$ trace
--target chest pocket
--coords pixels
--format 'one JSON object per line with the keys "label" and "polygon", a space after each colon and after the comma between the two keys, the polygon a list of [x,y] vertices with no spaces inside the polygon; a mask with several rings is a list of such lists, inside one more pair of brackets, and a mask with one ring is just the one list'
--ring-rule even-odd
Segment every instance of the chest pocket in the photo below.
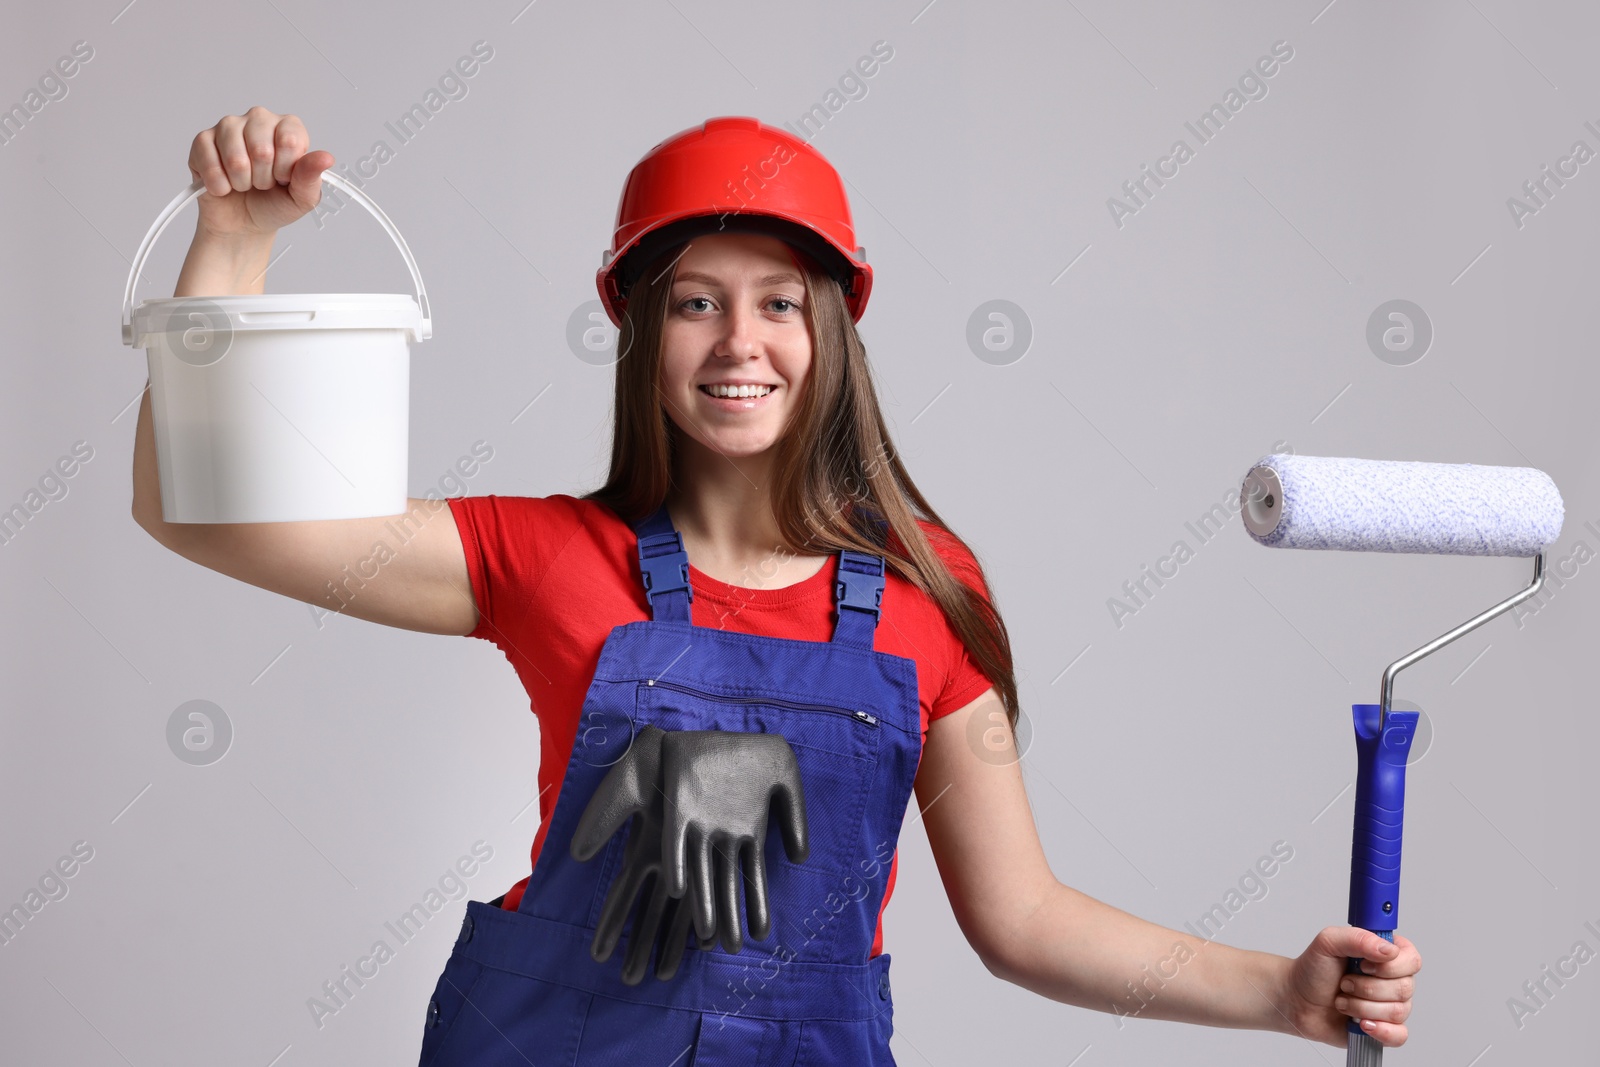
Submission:
{"label": "chest pocket", "polygon": [[872,850],[867,838],[868,800],[876,775],[885,725],[871,711],[792,701],[761,694],[733,694],[658,680],[638,683],[635,713],[639,724],[650,723],[664,730],[714,730],[773,733],[783,736],[794,752],[799,769],[806,811],[809,854],[803,864],[790,862],[778,832],[769,831],[766,846],[766,863],[775,918],[807,914],[829,894],[859,896],[851,887],[863,884],[862,864]]}

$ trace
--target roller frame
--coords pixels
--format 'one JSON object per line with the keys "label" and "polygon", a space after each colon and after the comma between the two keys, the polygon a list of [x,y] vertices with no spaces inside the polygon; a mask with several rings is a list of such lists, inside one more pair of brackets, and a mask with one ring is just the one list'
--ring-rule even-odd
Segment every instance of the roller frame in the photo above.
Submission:
{"label": "roller frame", "polygon": [[[1399,886],[1406,765],[1418,717],[1416,712],[1390,710],[1397,673],[1538,593],[1543,584],[1545,556],[1543,550],[1534,556],[1534,574],[1529,586],[1388,665],[1381,675],[1379,705],[1353,705],[1358,761],[1352,845],[1349,921],[1392,942],[1399,915]],[[1382,1063],[1383,1047],[1352,1019],[1347,1024],[1347,1067],[1376,1067]],[[1349,959],[1347,972],[1360,973],[1360,959]]]}

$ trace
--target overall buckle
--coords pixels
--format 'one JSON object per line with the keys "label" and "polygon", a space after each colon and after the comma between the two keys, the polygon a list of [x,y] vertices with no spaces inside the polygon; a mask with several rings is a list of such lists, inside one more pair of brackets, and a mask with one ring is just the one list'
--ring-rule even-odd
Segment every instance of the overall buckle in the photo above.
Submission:
{"label": "overall buckle", "polygon": [[881,615],[881,599],[885,584],[885,563],[882,557],[851,553],[847,556],[842,555],[835,587],[836,605],[841,608],[847,607],[871,613],[876,621]]}
{"label": "overall buckle", "polygon": [[[640,539],[640,561],[642,580],[649,597],[683,589],[692,602],[693,594],[689,578],[687,554],[683,547],[681,535],[676,530],[668,534],[650,536]],[[651,551],[658,548],[666,548],[669,550],[651,555]]]}

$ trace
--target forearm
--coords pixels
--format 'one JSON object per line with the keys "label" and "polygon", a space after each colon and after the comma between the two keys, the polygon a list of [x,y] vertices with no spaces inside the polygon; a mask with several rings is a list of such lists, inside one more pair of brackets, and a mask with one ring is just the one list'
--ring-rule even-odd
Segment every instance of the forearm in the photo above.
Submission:
{"label": "forearm", "polygon": [[132,481],[132,515],[139,525],[153,532],[162,522],[158,465],[155,447],[150,393],[148,381],[141,398],[135,424]]}
{"label": "forearm", "polygon": [[1146,921],[1056,882],[1045,890],[1041,903],[1019,924],[990,967],[998,976],[1053,1000],[1116,1014],[1118,1018],[1150,1018],[1189,1022],[1215,1026],[1293,1032],[1280,1008],[1291,961],[1281,956],[1238,949],[1171,930]]}
{"label": "forearm", "polygon": [[217,236],[197,227],[174,290],[174,297],[258,294],[264,292],[266,269],[269,263],[275,234]]}

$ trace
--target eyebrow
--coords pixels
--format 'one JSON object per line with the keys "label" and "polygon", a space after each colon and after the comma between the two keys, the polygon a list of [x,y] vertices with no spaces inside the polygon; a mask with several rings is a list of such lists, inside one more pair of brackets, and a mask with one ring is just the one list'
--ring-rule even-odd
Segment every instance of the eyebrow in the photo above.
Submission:
{"label": "eyebrow", "polygon": [[[695,281],[715,285],[722,285],[721,279],[699,271],[684,271],[676,274],[673,283]],[[803,284],[802,280],[792,272],[780,272],[764,276],[756,280],[755,285],[760,286],[772,285],[782,282],[788,282],[794,284]]]}

